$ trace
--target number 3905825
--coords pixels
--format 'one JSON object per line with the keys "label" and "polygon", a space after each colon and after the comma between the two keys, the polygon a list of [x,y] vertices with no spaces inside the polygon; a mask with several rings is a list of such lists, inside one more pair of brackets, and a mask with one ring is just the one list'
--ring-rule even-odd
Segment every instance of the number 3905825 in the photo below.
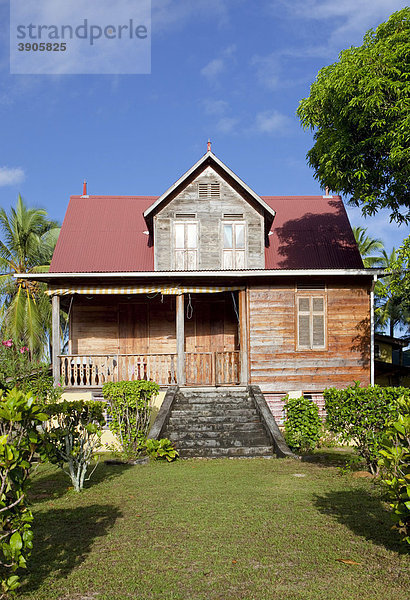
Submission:
{"label": "number 3905825", "polygon": [[35,43],[20,43],[17,45],[19,51],[34,51],[45,52],[43,51],[51,52],[66,51],[67,47],[66,42],[59,43],[55,42],[51,43],[51,42],[46,43],[44,42],[39,43],[33,42]]}

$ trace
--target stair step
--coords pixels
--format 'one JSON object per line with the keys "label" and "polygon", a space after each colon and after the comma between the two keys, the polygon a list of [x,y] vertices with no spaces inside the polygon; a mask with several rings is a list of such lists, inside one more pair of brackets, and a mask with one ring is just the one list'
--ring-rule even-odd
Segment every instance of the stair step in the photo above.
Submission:
{"label": "stair step", "polygon": [[226,421],[216,422],[210,417],[208,421],[199,423],[193,420],[188,423],[185,423],[184,427],[178,427],[179,420],[176,420],[168,424],[167,431],[168,433],[177,432],[183,432],[188,431],[193,434],[195,433],[200,434],[208,432],[226,432],[230,431],[243,432],[265,432],[263,425],[257,420],[249,422],[236,422]]}
{"label": "stair step", "polygon": [[239,410],[254,410],[254,405],[250,401],[246,403],[242,402],[228,402],[222,403],[216,400],[215,402],[199,403],[182,403],[178,402],[174,404],[173,410],[182,411],[189,411],[194,410],[203,412],[204,411],[216,411]]}
{"label": "stair step", "polygon": [[238,416],[234,415],[229,417],[229,420],[227,420],[226,416],[186,416],[186,412],[185,415],[184,417],[177,417],[171,416],[169,420],[169,425],[173,427],[174,426],[180,424],[184,427],[188,427],[191,425],[199,424],[226,423],[239,423],[243,424],[250,423],[261,423],[257,415],[255,415],[251,418],[247,418],[247,419],[240,415]]}
{"label": "stair step", "polygon": [[203,404],[216,402],[223,403],[245,403],[243,402],[250,403],[251,401],[247,394],[241,395],[230,395],[226,394],[222,395],[216,394],[209,394],[205,395],[195,395],[191,396],[177,395],[175,401],[178,405],[179,403],[190,404],[194,403],[199,404]]}
{"label": "stair step", "polygon": [[185,389],[178,392],[172,410],[164,436],[172,440],[179,451],[182,458],[195,457],[207,457],[211,458],[224,457],[273,457],[273,447],[257,412],[253,401],[245,388],[239,389],[223,389],[209,388],[205,390],[200,388],[194,389]]}
{"label": "stair step", "polygon": [[185,448],[180,450],[180,458],[192,458],[199,457],[210,458],[235,457],[239,458],[252,457],[273,457],[273,446],[263,446],[259,447],[241,447],[219,448]]}
{"label": "stair step", "polygon": [[178,449],[187,448],[222,447],[220,448],[233,447],[262,447],[266,446],[266,436],[262,435],[256,436],[219,436],[215,438],[211,438],[208,436],[199,438],[194,436],[187,435],[176,439],[171,436],[170,439],[174,442]]}
{"label": "stair step", "polygon": [[180,418],[188,417],[192,418],[203,417],[215,417],[224,416],[228,420],[232,417],[238,416],[243,418],[244,420],[250,418],[257,416],[257,412],[255,409],[249,408],[225,409],[223,408],[213,408],[209,410],[191,410],[187,411],[181,410],[172,410],[172,416]]}

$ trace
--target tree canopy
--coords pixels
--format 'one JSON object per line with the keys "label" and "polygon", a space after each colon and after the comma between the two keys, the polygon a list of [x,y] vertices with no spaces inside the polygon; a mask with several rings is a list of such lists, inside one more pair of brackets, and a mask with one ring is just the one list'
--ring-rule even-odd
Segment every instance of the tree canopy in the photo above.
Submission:
{"label": "tree canopy", "polygon": [[410,220],[410,191],[409,187],[410,157],[410,8],[407,7],[395,13],[375,30],[367,31],[362,46],[349,48],[341,52],[337,62],[320,70],[307,98],[302,99],[297,112],[304,128],[313,129],[315,143],[307,155],[308,161],[321,185],[349,197],[350,203],[360,207],[365,215],[371,215],[383,208],[389,209],[391,219],[401,222]]}
{"label": "tree canopy", "polygon": [[31,352],[40,356],[44,350],[51,322],[50,302],[44,293],[44,285],[13,277],[15,274],[47,271],[49,266],[60,229],[56,222],[48,220],[46,211],[42,209],[31,209],[26,206],[19,194],[16,206],[7,214],[3,208],[0,209],[0,227],[3,234],[0,243],[0,272],[1,326],[1,333],[29,347]]}
{"label": "tree canopy", "polygon": [[381,259],[380,252],[385,248],[381,239],[370,237],[367,233],[367,229],[360,226],[352,228],[355,239],[365,268],[369,268],[377,266],[381,263]]}

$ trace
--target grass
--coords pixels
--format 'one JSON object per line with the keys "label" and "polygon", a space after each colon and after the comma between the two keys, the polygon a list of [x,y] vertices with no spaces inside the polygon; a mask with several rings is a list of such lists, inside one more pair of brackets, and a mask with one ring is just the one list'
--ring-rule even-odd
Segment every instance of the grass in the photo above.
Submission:
{"label": "grass", "polygon": [[[28,600],[152,600],[271,600],[278,597],[287,600],[395,600],[408,597],[410,557],[391,530],[391,522],[377,487],[370,481],[339,474],[338,469],[323,463],[255,459],[251,460],[187,460],[171,464],[151,463],[146,466],[99,466],[88,488],[79,494],[67,489],[68,480],[51,466],[41,467],[32,486],[35,542],[28,572],[19,596]],[[340,559],[353,561],[358,564],[344,564]]]}

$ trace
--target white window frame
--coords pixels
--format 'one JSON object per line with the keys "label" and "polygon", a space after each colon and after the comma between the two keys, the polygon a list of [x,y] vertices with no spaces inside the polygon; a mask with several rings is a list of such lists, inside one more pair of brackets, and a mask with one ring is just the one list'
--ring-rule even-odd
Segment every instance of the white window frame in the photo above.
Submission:
{"label": "white window frame", "polygon": [[[247,248],[247,225],[246,221],[242,219],[240,220],[223,219],[221,222],[220,238],[221,240],[221,266],[222,270],[247,269],[247,257],[248,253]],[[235,225],[243,225],[244,229],[244,249],[236,249],[235,244]],[[224,226],[231,225],[232,227],[232,249],[225,248],[224,243]],[[232,268],[225,268],[225,262],[224,257],[226,252],[232,252],[233,264]],[[244,256],[244,265],[241,267],[236,267],[235,252],[243,252]]]}
{"label": "white window frame", "polygon": [[[174,220],[172,228],[172,262],[174,270],[181,270],[185,271],[192,270],[197,270],[199,267],[198,263],[199,237],[199,221],[196,219],[188,219],[184,220]],[[187,238],[187,232],[186,225],[196,225],[196,248],[189,248],[186,246]],[[184,248],[176,248],[176,225],[184,225]],[[177,269],[177,265],[176,254],[177,251],[184,251],[184,269]],[[188,266],[188,252],[195,252],[195,266],[189,270]]]}
{"label": "white window frame", "polygon": [[[327,349],[327,295],[322,293],[323,294],[312,293],[308,294],[304,293],[297,293],[295,297],[296,299],[295,311],[296,319],[296,349],[302,351],[322,351]],[[313,345],[313,319],[314,315],[323,315],[323,345]],[[299,318],[300,314],[309,315],[309,345],[300,345]],[[309,311],[299,311],[299,299],[309,299]],[[319,299],[323,300],[323,311],[313,311],[313,303],[314,299]]]}

